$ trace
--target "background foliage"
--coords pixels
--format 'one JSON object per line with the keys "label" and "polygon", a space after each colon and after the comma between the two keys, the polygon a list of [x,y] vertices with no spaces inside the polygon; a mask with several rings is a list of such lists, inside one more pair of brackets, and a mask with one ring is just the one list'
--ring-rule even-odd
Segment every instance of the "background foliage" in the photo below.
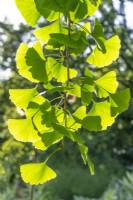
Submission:
{"label": "background foliage", "polygon": [[[51,183],[41,186],[37,186],[34,198],[36,199],[59,200],[82,200],[90,199],[113,200],[115,195],[120,200],[133,198],[133,189],[129,186],[133,184],[132,178],[133,148],[133,123],[132,119],[133,113],[132,107],[133,103],[132,100],[129,110],[119,116],[115,124],[107,131],[99,134],[91,132],[87,135],[83,133],[90,150],[94,162],[96,166],[96,176],[89,176],[88,171],[83,164],[78,151],[73,144],[67,141],[64,150],[61,152],[50,161],[54,167],[58,174],[58,178]],[[31,29],[30,36],[26,33],[32,28],[21,25],[19,30],[14,30],[12,25],[7,22],[1,24],[0,35],[0,41],[2,57],[0,57],[0,67],[4,70],[10,68],[12,72],[10,79],[6,80],[1,80],[0,85],[1,85],[0,92],[1,95],[0,124],[0,194],[1,200],[7,199],[28,199],[29,189],[21,180],[19,174],[18,163],[22,163],[30,158],[31,162],[34,159],[35,153],[29,145],[24,145],[15,141],[9,134],[7,128],[7,119],[19,117],[18,112],[12,103],[9,100],[8,88],[22,88],[29,87],[28,83],[17,74],[14,59],[16,50],[18,47],[19,43],[25,40],[26,43],[34,40]],[[133,91],[133,86],[132,43],[132,36],[133,32],[126,24],[124,9],[124,4],[127,1],[120,1],[120,9],[116,11],[112,2],[113,1],[105,1],[103,6],[100,7],[101,16],[100,21],[104,24],[106,35],[115,32],[119,34],[122,42],[122,47],[119,60],[115,62],[112,66],[119,74],[118,78],[121,84],[120,88],[130,87],[132,93]],[[84,60],[80,59],[73,62],[81,63],[80,64],[81,69],[84,68],[83,64]],[[123,18],[120,24],[116,24],[116,19],[119,15]],[[42,158],[46,155],[40,152],[40,158]],[[104,69],[101,71],[105,72]]]}

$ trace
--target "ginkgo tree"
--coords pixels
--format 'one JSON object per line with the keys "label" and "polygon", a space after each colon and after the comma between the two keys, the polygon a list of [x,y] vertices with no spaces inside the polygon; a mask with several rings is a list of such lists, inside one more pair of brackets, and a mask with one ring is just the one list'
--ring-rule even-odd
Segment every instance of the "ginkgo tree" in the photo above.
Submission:
{"label": "ginkgo tree", "polygon": [[[89,17],[93,16],[100,4],[101,0],[28,0],[15,0],[16,5],[27,23],[33,27],[37,24],[40,17],[50,22],[50,25],[38,28],[34,32],[37,41],[30,47],[23,43],[19,47],[16,54],[16,63],[19,74],[31,82],[36,83],[36,87],[27,89],[12,89],[9,91],[11,101],[19,108],[25,112],[25,118],[21,119],[9,119],[8,126],[10,132],[16,140],[23,142],[30,142],[34,148],[45,151],[54,144],[57,149],[45,159],[42,163],[30,163],[22,165],[20,168],[22,178],[26,183],[30,183],[31,185],[44,183],[56,177],[56,173],[47,164],[48,160],[59,150],[63,148],[65,136],[67,137],[78,145],[82,157],[85,164],[89,166],[91,174],[94,174],[94,166],[88,155],[88,148],[85,143],[80,132],[80,128],[84,128],[90,131],[101,131],[105,130],[114,123],[116,116],[127,109],[130,99],[130,92],[128,88],[122,91],[117,91],[118,85],[115,71],[110,71],[98,79],[95,78],[96,74],[92,73],[90,66],[101,68],[108,66],[119,57],[120,43],[119,37],[115,35],[108,39],[105,37],[103,27],[96,18],[93,25],[89,22]],[[89,57],[85,60],[88,64],[84,72],[82,77],[79,69],[70,68],[71,59],[82,54],[87,47],[90,52]],[[76,96],[80,101],[80,107],[72,113],[68,107],[68,95]],[[46,94],[58,92],[58,103],[53,104],[48,98]],[[38,87],[43,85],[43,89],[40,93]],[[45,56],[44,49],[48,50]],[[92,46],[92,39],[94,42]]]}

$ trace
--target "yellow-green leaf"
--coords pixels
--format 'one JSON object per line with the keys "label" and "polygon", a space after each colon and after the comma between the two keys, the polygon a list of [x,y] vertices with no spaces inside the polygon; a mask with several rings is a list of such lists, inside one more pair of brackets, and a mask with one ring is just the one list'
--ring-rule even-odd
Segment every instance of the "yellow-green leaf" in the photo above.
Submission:
{"label": "yellow-green leaf", "polygon": [[44,0],[34,0],[37,9],[42,16],[49,21],[54,21],[60,18],[61,16],[61,12],[63,7],[61,5],[61,8],[57,1],[53,0],[48,0],[50,1]]}
{"label": "yellow-green leaf", "polygon": [[40,17],[40,13],[37,11],[36,6],[34,0],[15,0],[16,5],[19,10],[26,21],[28,23],[32,26],[35,26],[37,22]]}
{"label": "yellow-green leaf", "polygon": [[[106,97],[110,95],[107,93],[113,93],[111,94],[115,93],[118,86],[118,83],[116,79],[116,73],[113,71],[111,71],[105,74],[105,75],[98,79],[99,80],[94,81],[96,85],[98,88],[97,92],[99,97]],[[104,89],[105,91],[105,92],[103,91]]]}
{"label": "yellow-green leaf", "polygon": [[99,131],[106,130],[108,126],[110,126],[115,122],[114,117],[111,116],[111,107],[110,103],[109,103],[106,101],[97,103],[95,102],[92,108],[85,118],[83,119],[82,124],[84,127],[91,131]]}
{"label": "yellow-green leaf", "polygon": [[68,30],[67,32],[67,29],[63,28],[61,24],[61,22],[62,21],[58,20],[53,23],[49,25],[42,28],[36,29],[34,32],[35,36],[44,43],[47,43],[50,38],[50,34],[55,33],[62,33],[67,34]]}
{"label": "yellow-green leaf", "polygon": [[49,167],[44,163],[31,163],[29,164],[21,165],[20,169],[21,173],[21,176],[23,180],[27,183],[32,184],[30,185],[35,185],[42,184],[50,180],[55,178],[56,177],[56,173]]}
{"label": "yellow-green leaf", "polygon": [[128,109],[129,104],[130,100],[130,92],[129,88],[126,89],[120,92],[114,94],[110,94],[111,110],[111,115],[114,116],[115,116],[120,113]]}
{"label": "yellow-green leaf", "polygon": [[[21,44],[18,49],[17,52],[16,57],[17,67],[19,71],[19,74],[27,79],[32,82],[47,82],[47,77],[45,63],[45,59],[42,52],[42,48],[40,43],[38,42],[36,42],[31,49],[26,44],[22,43]],[[37,70],[37,74],[36,72]]]}
{"label": "yellow-green leaf", "polygon": [[[51,71],[50,76],[51,76],[57,79],[58,82],[62,82],[62,83],[66,82],[68,78],[67,75],[67,68],[62,65],[62,64],[57,62],[57,61],[52,58],[48,58],[47,65],[47,69],[50,73]],[[78,72],[74,69],[71,69],[70,67],[69,71],[70,75],[70,79],[71,79],[76,76]]]}
{"label": "yellow-green leaf", "polygon": [[34,126],[31,119],[21,119],[17,120],[15,119],[12,119],[8,120],[8,128],[10,132],[14,137],[17,140],[23,142],[34,142],[40,139],[39,134],[38,136],[38,131],[34,129]]}
{"label": "yellow-green leaf", "polygon": [[48,101],[43,97],[41,95],[37,95],[39,96],[36,96],[30,101],[26,110],[25,111],[26,117],[28,118],[32,118],[39,110],[44,104],[46,105],[47,103],[47,107],[50,107],[50,105]]}
{"label": "yellow-green leaf", "polygon": [[51,132],[47,132],[43,133],[40,137],[40,140],[39,140],[32,145],[34,146],[38,149],[43,150],[45,150],[50,146],[60,141],[63,137],[60,133],[57,132],[59,131],[49,131]]}
{"label": "yellow-green leaf", "polygon": [[11,101],[18,107],[21,108],[27,108],[27,107],[29,103],[32,99],[34,96],[38,94],[35,88],[31,89],[10,89],[9,92]]}
{"label": "yellow-green leaf", "polygon": [[90,0],[88,0],[87,6],[88,10],[88,14],[86,15],[93,16],[96,11],[97,11],[100,4],[101,4],[101,0],[97,0],[96,4],[94,6],[94,2],[93,4]]}
{"label": "yellow-green leaf", "polygon": [[100,67],[98,68],[104,67],[109,65],[119,57],[120,44],[120,40],[118,36],[115,36],[105,41],[104,43],[106,51],[104,54],[97,46],[94,50],[90,55],[87,60],[87,62],[94,65],[95,66]]}

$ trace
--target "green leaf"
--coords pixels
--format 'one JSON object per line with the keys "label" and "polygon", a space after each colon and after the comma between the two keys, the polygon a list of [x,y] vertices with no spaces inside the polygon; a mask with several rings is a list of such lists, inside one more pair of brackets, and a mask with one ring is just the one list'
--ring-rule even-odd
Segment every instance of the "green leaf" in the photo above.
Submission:
{"label": "green leaf", "polygon": [[56,173],[49,167],[44,163],[31,163],[29,164],[21,165],[20,169],[21,173],[21,176],[23,180],[27,183],[32,184],[30,185],[35,185],[42,184],[50,180],[55,178],[56,177]]}
{"label": "green leaf", "polygon": [[81,119],[79,120],[83,120],[83,119],[86,115],[86,106],[82,106],[80,107],[73,113],[73,117],[76,118]]}
{"label": "green leaf", "polygon": [[32,26],[35,26],[37,22],[40,17],[40,14],[36,8],[36,6],[34,0],[27,1],[15,0],[16,5],[19,10],[26,21],[26,22]]}
{"label": "green leaf", "polygon": [[[62,82],[62,83],[66,82],[68,78],[67,75],[67,68],[63,66],[62,65],[62,64],[57,62],[57,61],[52,58],[48,58],[47,63],[47,69],[49,72],[51,77],[52,77],[56,78],[58,82]],[[70,68],[69,70],[70,74],[70,79],[76,76],[77,75],[77,71],[73,69]]]}
{"label": "green leaf", "polygon": [[91,131],[99,131],[106,130],[108,126],[111,126],[114,122],[114,117],[111,116],[111,107],[110,103],[109,103],[106,101],[97,103],[95,102],[92,108],[85,118],[83,119],[82,124],[84,127]]}
{"label": "green leaf", "polygon": [[53,23],[49,25],[42,28],[36,29],[34,32],[35,36],[44,43],[47,43],[48,42],[50,38],[50,34],[55,33],[61,33],[66,34],[68,33],[67,29],[63,28],[61,24],[61,22],[62,21],[58,20]]}
{"label": "green leaf", "polygon": [[8,128],[10,132],[14,137],[17,140],[23,142],[34,142],[40,139],[39,134],[38,136],[38,131],[36,130],[35,129],[31,119],[21,119],[17,120],[13,119],[9,119],[11,120],[8,120]]}
{"label": "green leaf", "polygon": [[57,1],[53,0],[48,0],[50,1],[44,0],[34,0],[37,9],[42,16],[49,21],[54,21],[61,17],[62,8],[58,3]]}
{"label": "green leaf", "polygon": [[88,16],[93,16],[94,14],[97,10],[101,2],[101,0],[99,0],[96,2],[95,3],[90,0],[86,0],[88,1],[80,1],[78,6],[76,10],[74,12],[70,12],[71,19],[74,21],[76,21],[87,17]]}
{"label": "green leaf", "polygon": [[91,103],[92,99],[92,94],[89,90],[89,85],[83,85],[81,88],[81,99],[83,104],[87,106],[88,105]]}
{"label": "green leaf", "polygon": [[128,109],[129,104],[130,100],[130,91],[128,88],[124,90],[115,94],[110,94],[111,111],[111,115],[114,116],[115,116],[120,113]]}
{"label": "green leaf", "polygon": [[97,85],[95,85],[96,93],[99,98],[105,98],[109,96],[109,93],[101,87]]}
{"label": "green leaf", "polygon": [[75,85],[71,83],[70,82],[68,87],[72,89],[69,89],[67,93],[68,94],[70,94],[75,96],[81,98],[81,87],[79,85],[75,84]]}
{"label": "green leaf", "polygon": [[40,108],[36,114],[34,115],[33,120],[34,123],[39,132],[42,134],[47,131],[51,130],[51,125],[53,122],[57,122],[57,120],[55,116],[55,111],[53,107],[52,109],[48,107],[48,103],[46,101]]}
{"label": "green leaf", "polygon": [[95,81],[94,81],[97,87],[97,93],[100,98],[102,97],[106,97],[110,95],[107,93],[113,93],[111,94],[115,93],[118,86],[118,83],[116,79],[116,73],[113,71],[111,71],[107,73],[99,79]]}
{"label": "green leaf", "polygon": [[84,105],[89,105],[91,103],[93,90],[94,90],[94,84],[93,77],[89,70],[86,68],[85,73],[85,78],[83,84],[81,86],[81,100]]}
{"label": "green leaf", "polygon": [[83,160],[85,164],[88,164],[90,171],[91,175],[94,175],[95,173],[94,169],[94,165],[90,159],[88,155],[88,147],[84,145],[79,145],[79,147],[81,154]]}
{"label": "green leaf", "polygon": [[68,129],[62,125],[53,123],[52,125],[55,131],[56,131],[61,134],[61,135],[66,136],[70,138],[70,134]]}
{"label": "green leaf", "polygon": [[25,58],[27,66],[31,67],[30,68],[29,71],[30,71],[34,79],[38,80],[39,82],[43,82],[47,83],[48,81],[48,80],[45,64],[45,60],[41,58],[37,51],[33,48],[35,47],[31,48],[29,48],[26,54]]}
{"label": "green leaf", "polygon": [[97,44],[98,48],[102,50],[103,53],[106,53],[106,49],[104,43],[106,39],[105,38],[103,30],[103,27],[99,22],[97,18],[95,21],[95,24],[93,32],[91,34],[92,38],[93,37]]}
{"label": "green leaf", "polygon": [[45,103],[45,107],[46,109],[50,108],[50,103],[47,101],[49,100],[47,100],[43,97],[39,95],[37,96],[36,96],[30,101],[26,110],[25,111],[27,119],[28,118],[32,118],[40,109],[40,108],[44,106]]}
{"label": "green leaf", "polygon": [[27,107],[29,103],[32,99],[34,96],[38,94],[35,88],[31,89],[10,89],[9,92],[11,101],[18,107],[21,108],[27,108]]}
{"label": "green leaf", "polygon": [[97,11],[100,4],[101,4],[101,0],[99,0],[95,1],[95,4],[94,1],[95,0],[88,0],[87,6],[88,10],[88,14],[86,15],[91,16],[93,16],[96,11]]}
{"label": "green leaf", "polygon": [[[51,38],[56,40],[60,42],[59,43],[65,46],[68,46],[72,48],[77,49],[81,48],[82,46],[79,47],[79,45],[78,41],[73,39],[67,35],[60,33],[51,33],[50,36]],[[82,45],[82,44],[83,43],[79,44]]]}
{"label": "green leaf", "polygon": [[[83,140],[80,134],[81,133],[76,132],[78,131],[74,132],[70,130],[72,129],[68,130],[70,129],[63,126],[64,125],[57,124],[53,124],[53,126],[54,130],[61,134],[61,135],[65,136],[69,138],[73,141],[78,143],[79,144],[83,144],[84,141]],[[67,122],[68,124],[68,121]]]}
{"label": "green leaf", "polygon": [[[39,42],[36,42],[32,48],[28,48],[28,46],[22,42],[17,51],[16,57],[17,65],[17,66],[20,75],[28,79],[29,81],[34,82],[47,82],[47,77],[45,63],[45,58],[41,56],[43,56],[43,55],[41,46]],[[37,70],[37,74],[36,72]]]}
{"label": "green leaf", "polygon": [[49,40],[48,45],[50,45],[54,47],[54,48],[58,48],[62,47],[67,46],[71,48],[71,52],[77,54],[75,55],[82,53],[86,45],[86,35],[84,31],[77,31],[76,33],[72,33],[70,38],[68,34],[67,35],[60,33],[54,33],[50,34],[51,39]]}
{"label": "green leaf", "polygon": [[87,60],[87,62],[94,65],[95,66],[100,67],[98,68],[104,67],[109,65],[119,57],[120,41],[120,40],[118,36],[115,36],[105,41],[104,43],[106,51],[105,53],[101,51],[97,46],[92,53],[90,55]]}
{"label": "green leaf", "polygon": [[32,145],[34,146],[38,149],[43,150],[45,150],[50,146],[60,141],[63,137],[61,134],[56,131],[49,131],[51,132],[47,132],[43,133],[40,137],[40,140],[39,140]]}
{"label": "green leaf", "polygon": [[65,1],[66,0],[55,0],[57,1],[53,0],[49,0],[49,2],[46,1],[48,0],[35,0],[36,6],[38,10],[44,17],[45,18],[50,21],[53,21],[57,19],[62,16],[62,14],[66,15],[69,12],[74,12],[76,9],[78,5],[79,1],[80,0],[72,0],[74,1],[69,0]]}
{"label": "green leaf", "polygon": [[81,128],[81,124],[75,121],[76,120],[72,117],[74,116],[69,116],[67,119],[67,125],[68,129],[69,129],[73,132],[74,132],[79,129]]}

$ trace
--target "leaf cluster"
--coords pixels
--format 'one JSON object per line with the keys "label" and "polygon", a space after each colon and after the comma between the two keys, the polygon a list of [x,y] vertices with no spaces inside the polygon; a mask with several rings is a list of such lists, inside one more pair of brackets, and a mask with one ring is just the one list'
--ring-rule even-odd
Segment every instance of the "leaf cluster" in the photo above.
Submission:
{"label": "leaf cluster", "polygon": [[[34,33],[38,41],[33,44],[31,48],[24,43],[21,43],[16,54],[16,61],[19,74],[31,82],[36,83],[36,87],[28,89],[10,89],[10,99],[14,104],[25,112],[25,119],[9,119],[8,124],[9,130],[16,140],[23,142],[30,142],[37,149],[44,151],[54,144],[58,143],[58,148],[41,163],[33,163],[22,165],[20,169],[23,180],[27,183],[34,184],[41,184],[56,177],[56,174],[47,164],[50,157],[64,146],[64,138],[67,137],[78,145],[82,157],[85,164],[89,166],[91,174],[94,174],[94,166],[88,155],[88,148],[85,144],[78,130],[83,127],[89,131],[101,131],[105,130],[114,123],[116,116],[127,109],[130,99],[130,93],[128,88],[117,93],[118,84],[115,71],[111,71],[96,79],[94,74],[90,71],[89,66],[85,69],[83,77],[78,69],[70,68],[71,59],[82,54],[86,47],[89,49],[90,53],[86,61],[90,66],[101,68],[108,66],[119,57],[120,41],[119,37],[116,35],[108,39],[105,37],[103,28],[97,18],[92,29],[90,22],[81,23],[81,20],[93,15],[101,2],[100,0],[76,0],[72,1],[56,0],[39,0],[23,1],[15,0],[17,6],[24,18],[31,26],[35,26],[41,15],[52,24],[35,30]],[[75,97],[80,100],[80,107],[72,113],[70,111],[68,107],[69,97]],[[58,97],[50,101],[46,95],[52,92],[58,92]],[[90,44],[90,39],[94,39],[95,47]],[[52,102],[58,99],[59,101],[54,104]],[[38,91],[41,84],[42,91]],[[48,54],[43,53],[45,48]]]}

